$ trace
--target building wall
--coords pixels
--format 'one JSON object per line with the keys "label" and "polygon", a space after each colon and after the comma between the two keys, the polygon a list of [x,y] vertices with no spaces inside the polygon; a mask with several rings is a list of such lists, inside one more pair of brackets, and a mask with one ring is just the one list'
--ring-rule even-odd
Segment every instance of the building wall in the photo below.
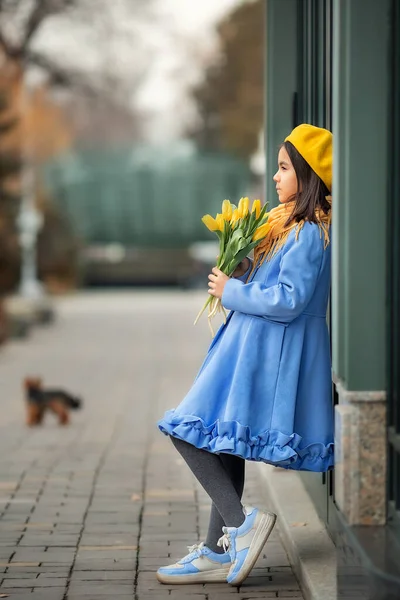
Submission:
{"label": "building wall", "polygon": [[336,443],[338,451],[336,475],[336,497],[338,505],[350,524],[384,524],[386,519],[386,491],[385,487],[386,447],[386,269],[387,229],[386,225],[388,144],[388,98],[389,82],[388,57],[390,0],[359,0],[334,0],[333,103],[334,169],[333,253],[332,268],[333,371],[340,402],[336,409]]}

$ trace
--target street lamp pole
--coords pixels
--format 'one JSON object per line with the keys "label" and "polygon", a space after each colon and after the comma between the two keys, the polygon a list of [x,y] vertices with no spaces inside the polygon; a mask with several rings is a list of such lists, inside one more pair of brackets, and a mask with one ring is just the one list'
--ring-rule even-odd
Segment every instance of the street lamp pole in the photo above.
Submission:
{"label": "street lamp pole", "polygon": [[[36,207],[35,198],[36,187],[35,182],[35,174],[30,136],[28,128],[24,127],[22,139],[22,198],[17,223],[19,231],[19,239],[21,247],[21,273],[19,287],[19,295],[28,300],[36,301],[45,298],[43,287],[37,277],[37,236],[43,224],[43,217]],[[20,106],[22,123],[26,122],[26,115],[30,105],[34,82],[28,70],[24,68],[22,79],[22,84]]]}
{"label": "street lamp pole", "polygon": [[28,163],[24,163],[22,179],[23,181],[23,197],[17,221],[19,232],[19,239],[21,247],[21,273],[19,287],[19,294],[26,299],[39,300],[44,297],[43,287],[37,277],[37,236],[43,223],[43,218],[35,206],[34,189],[35,189],[33,167]]}
{"label": "street lamp pole", "polygon": [[16,300],[24,314],[30,315],[29,322],[50,323],[54,318],[54,312],[50,301],[37,275],[37,236],[43,224],[43,218],[36,206],[36,187],[34,158],[29,129],[26,125],[26,118],[27,112],[30,107],[33,89],[38,82],[38,76],[35,72],[25,66],[22,76],[20,106],[20,114],[23,127],[22,138],[22,166],[21,189],[22,196],[19,214],[17,218],[17,225],[19,232],[19,240],[21,247],[21,272],[18,292]]}

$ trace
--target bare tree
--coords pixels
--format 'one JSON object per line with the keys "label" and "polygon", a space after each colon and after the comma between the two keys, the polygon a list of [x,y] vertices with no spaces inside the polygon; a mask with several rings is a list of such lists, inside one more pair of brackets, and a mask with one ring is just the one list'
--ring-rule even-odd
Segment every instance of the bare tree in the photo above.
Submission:
{"label": "bare tree", "polygon": [[17,61],[26,69],[31,65],[39,67],[46,73],[50,84],[63,87],[90,97],[107,97],[108,103],[126,109],[133,108],[136,94],[147,75],[155,50],[149,30],[153,35],[160,20],[155,8],[160,0],[62,0],[0,0],[0,51],[5,59]]}
{"label": "bare tree", "polygon": [[0,0],[0,45],[7,56],[11,58],[22,60],[26,57],[30,42],[40,26],[48,16],[56,14],[69,8],[75,4],[75,0]]}

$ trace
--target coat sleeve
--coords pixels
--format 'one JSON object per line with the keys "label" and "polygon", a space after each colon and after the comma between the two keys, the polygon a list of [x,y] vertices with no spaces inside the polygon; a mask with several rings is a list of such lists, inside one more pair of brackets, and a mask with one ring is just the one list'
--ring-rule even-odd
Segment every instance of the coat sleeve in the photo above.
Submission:
{"label": "coat sleeve", "polygon": [[260,282],[252,282],[247,284],[237,279],[231,279],[226,283],[222,298],[222,303],[225,308],[247,314],[263,317],[283,323],[289,323],[301,314],[311,299],[313,295],[320,270],[324,249],[324,242],[321,238],[319,228],[317,224],[306,223],[296,241],[294,231],[287,241],[280,264],[280,270],[277,284],[269,287]]}
{"label": "coat sleeve", "polygon": [[249,257],[247,257],[249,261],[249,267],[245,273],[241,276],[234,279],[236,279],[245,283],[250,273],[253,266],[253,260]]}

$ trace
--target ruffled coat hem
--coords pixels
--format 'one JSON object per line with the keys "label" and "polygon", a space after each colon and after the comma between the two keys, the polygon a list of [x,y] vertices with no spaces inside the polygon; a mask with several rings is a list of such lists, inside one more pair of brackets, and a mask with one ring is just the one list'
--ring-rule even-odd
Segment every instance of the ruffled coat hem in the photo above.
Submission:
{"label": "ruffled coat hem", "polygon": [[333,453],[334,444],[313,443],[301,448],[302,437],[296,433],[286,434],[276,430],[266,431],[253,436],[248,426],[244,426],[236,421],[216,421],[209,426],[199,417],[191,415],[178,415],[171,409],[157,424],[162,433],[184,440],[198,448],[217,454],[222,453],[233,454],[248,460],[265,462],[277,466],[289,469],[323,472],[328,470],[334,466]]}

